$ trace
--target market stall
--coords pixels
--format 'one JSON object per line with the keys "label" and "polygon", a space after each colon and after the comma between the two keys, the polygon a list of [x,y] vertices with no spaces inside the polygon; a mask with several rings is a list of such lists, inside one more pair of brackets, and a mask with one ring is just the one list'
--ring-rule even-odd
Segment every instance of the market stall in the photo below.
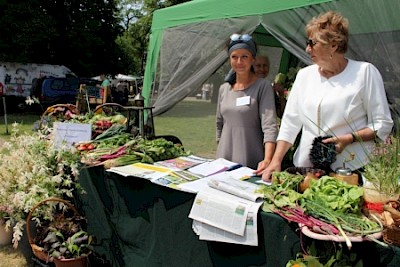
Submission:
{"label": "market stall", "polygon": [[[308,242],[313,241],[299,233],[297,224],[291,224],[279,216],[261,211],[258,216],[259,224],[258,230],[260,243],[257,247],[207,241],[201,241],[192,230],[192,221],[188,217],[195,195],[158,185],[144,179],[133,177],[126,177],[114,173],[106,172],[101,167],[85,168],[81,173],[80,181],[88,194],[80,196],[81,209],[86,215],[89,222],[88,229],[92,234],[96,235],[99,242],[95,249],[96,253],[113,266],[188,266],[247,266],[284,266],[290,260],[296,258],[296,254],[301,251],[301,242]],[[385,248],[372,242],[353,243],[352,251],[361,257],[365,266],[400,266],[400,248],[393,246]],[[329,243],[332,241],[321,241]]]}
{"label": "market stall", "polygon": [[[338,232],[326,233],[322,238],[309,228],[313,233],[307,234],[293,218],[278,212],[287,211],[299,202],[288,199],[279,202],[282,210],[269,207],[277,204],[278,197],[295,195],[312,204],[314,196],[324,191],[339,199],[351,196],[351,208],[361,208],[363,203],[371,204],[367,209],[376,211],[379,203],[365,197],[366,188],[344,183],[347,174],[331,177],[319,170],[307,168],[295,168],[292,174],[289,170],[276,173],[274,182],[268,186],[262,185],[261,208],[257,213],[256,244],[246,245],[242,242],[220,242],[202,238],[195,232],[190,214],[200,191],[190,191],[186,185],[208,180],[216,172],[230,176],[234,171],[247,167],[236,164],[210,169],[209,174],[195,178],[175,176],[179,171],[190,171],[203,164],[195,165],[188,169],[186,165],[167,173],[162,181],[131,173],[135,166],[146,164],[152,168],[167,163],[179,163],[178,157],[195,157],[208,166],[219,160],[202,159],[185,151],[181,143],[168,141],[162,138],[145,138],[143,132],[125,132],[130,120],[120,114],[92,114],[88,116],[76,114],[74,106],[55,106],[46,111],[47,126],[60,123],[89,124],[93,126],[95,136],[88,136],[89,140],[76,142],[60,150],[43,135],[21,136],[15,139],[3,159],[9,166],[2,168],[8,173],[2,181],[1,204],[15,205],[0,214],[2,219],[20,218],[13,231],[18,230],[25,225],[29,227],[30,219],[26,222],[26,210],[35,210],[35,204],[39,204],[49,197],[66,198],[74,204],[87,221],[87,226],[83,227],[95,240],[92,244],[96,264],[101,261],[106,266],[185,266],[189,265],[200,266],[284,266],[291,260],[295,260],[300,253],[307,253],[316,242],[321,246],[329,245],[337,247],[343,255],[352,255],[366,266],[400,266],[400,248],[381,235],[370,235],[382,233],[382,224],[376,222],[366,233],[363,229],[355,233],[344,227]],[[393,138],[393,143],[383,145],[375,157],[365,168],[364,175],[371,180],[382,179],[383,174],[373,178],[373,173],[383,168],[397,174],[399,140]],[[30,206],[21,206],[13,199],[16,185],[20,180],[12,178],[22,176],[21,171],[33,174],[24,176],[26,186],[21,187],[19,195],[24,195]],[[386,183],[380,183],[379,192],[399,193],[398,175],[386,176]],[[302,190],[297,185],[286,192],[279,191],[283,186],[296,181],[303,183],[309,178],[308,188]],[[41,169],[30,166],[36,166],[38,157],[49,166],[50,173],[45,173],[46,181],[42,179]],[[321,181],[329,181],[349,191],[334,191],[331,185],[328,191],[322,189]],[[12,164],[15,155],[24,155],[24,163],[29,163],[25,168]],[[261,178],[247,174],[246,178],[254,185]],[[392,208],[382,204],[377,215]],[[14,241],[16,245],[23,231],[16,231]],[[391,223],[385,220],[385,226],[391,226],[398,219],[394,216]],[[319,218],[313,214],[306,214],[309,221]],[[40,213],[31,218],[35,220],[46,218]],[[346,234],[353,240],[350,246],[345,238]],[[40,245],[45,238],[40,238],[33,243]],[[41,134],[47,134],[49,129],[45,127]],[[55,158],[65,162],[54,163]],[[32,190],[32,184],[41,185]],[[392,155],[391,161],[386,160],[388,155]],[[237,183],[244,183],[241,176]],[[59,128],[50,131],[55,134]],[[64,166],[61,170],[55,166]],[[298,169],[305,169],[304,174]],[[28,192],[21,193],[28,187]],[[385,205],[390,200],[383,200]],[[335,220],[334,226],[340,224]],[[107,111],[103,105],[103,113]],[[65,183],[72,187],[66,188]],[[338,255],[337,251],[331,255]]]}

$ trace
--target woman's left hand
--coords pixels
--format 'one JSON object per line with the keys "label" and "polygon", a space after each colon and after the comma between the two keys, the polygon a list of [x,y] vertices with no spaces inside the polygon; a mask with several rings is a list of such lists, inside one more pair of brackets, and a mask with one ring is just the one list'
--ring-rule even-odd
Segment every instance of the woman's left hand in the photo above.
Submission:
{"label": "woman's left hand", "polygon": [[350,133],[349,135],[345,135],[337,136],[329,138],[322,140],[323,143],[334,143],[337,152],[340,153],[344,150],[344,148],[353,142],[353,138]]}

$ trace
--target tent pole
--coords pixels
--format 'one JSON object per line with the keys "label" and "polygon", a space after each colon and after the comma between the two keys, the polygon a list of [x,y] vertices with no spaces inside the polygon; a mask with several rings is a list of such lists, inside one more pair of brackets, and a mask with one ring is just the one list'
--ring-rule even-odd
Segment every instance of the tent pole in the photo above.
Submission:
{"label": "tent pole", "polygon": [[289,69],[290,57],[290,52],[284,48],[283,47],[282,55],[280,63],[279,72],[282,73],[287,73]]}
{"label": "tent pole", "polygon": [[4,109],[4,118],[6,130],[6,134],[10,133],[8,131],[8,127],[7,114],[6,101],[4,96],[2,96],[3,105]]}

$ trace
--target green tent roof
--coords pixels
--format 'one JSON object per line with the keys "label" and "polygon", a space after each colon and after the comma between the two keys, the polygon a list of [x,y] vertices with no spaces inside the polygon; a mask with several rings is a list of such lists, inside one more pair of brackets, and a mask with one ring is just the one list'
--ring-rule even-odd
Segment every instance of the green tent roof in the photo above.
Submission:
{"label": "green tent roof", "polygon": [[163,9],[157,10],[153,15],[153,19],[152,30],[157,30],[193,23],[218,19],[226,19],[234,17],[250,16],[255,15],[261,15],[301,7],[327,2],[330,2],[334,0],[193,0],[193,1]]}
{"label": "green tent roof", "polygon": [[[158,95],[154,103],[156,115],[166,111],[183,98],[199,88],[227,59],[224,43],[232,33],[244,32],[253,34],[255,40],[259,44],[275,46],[279,44],[305,64],[311,64],[311,60],[305,52],[305,42],[306,38],[304,28],[310,18],[328,10],[334,10],[339,12],[349,19],[350,27],[350,39],[348,56],[354,59],[369,61],[376,65],[381,72],[386,83],[389,96],[393,102],[400,103],[400,93],[396,85],[400,79],[400,30],[400,17],[397,13],[400,8],[400,0],[241,0],[194,0],[154,12],[148,51],[142,92],[148,107],[152,101],[151,96],[156,85]],[[193,78],[194,74],[201,75]]]}

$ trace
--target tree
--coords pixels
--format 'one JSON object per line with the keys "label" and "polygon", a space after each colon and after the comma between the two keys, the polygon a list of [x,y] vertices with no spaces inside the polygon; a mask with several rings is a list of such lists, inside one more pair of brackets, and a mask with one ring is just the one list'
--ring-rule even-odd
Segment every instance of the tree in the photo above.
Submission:
{"label": "tree", "polygon": [[158,9],[185,2],[181,0],[167,0],[163,1],[149,0],[44,0],[0,0],[0,34],[1,38],[0,47],[0,61],[23,62],[64,65],[68,67],[80,76],[93,76],[103,72],[115,74],[120,72],[134,74],[143,74],[144,66],[152,19],[152,13]]}
{"label": "tree", "polygon": [[65,65],[81,76],[88,76],[101,71],[111,72],[119,67],[118,59],[120,52],[115,40],[122,32],[122,28],[119,24],[118,18],[114,16],[116,9],[115,1],[81,0],[21,0],[17,1],[3,0],[0,4],[0,35],[5,37],[0,45],[0,61],[7,61],[44,63]]}
{"label": "tree", "polygon": [[[123,11],[124,17],[123,21],[126,28],[126,33],[123,38],[120,39],[120,44],[124,44],[125,48],[129,47],[131,54],[133,65],[135,66],[136,74],[144,74],[146,55],[151,27],[153,12],[159,9],[189,1],[187,0],[171,0],[167,1],[147,0],[121,0],[119,3]],[[127,42],[131,45],[126,46]],[[123,6],[127,7],[124,10]]]}

